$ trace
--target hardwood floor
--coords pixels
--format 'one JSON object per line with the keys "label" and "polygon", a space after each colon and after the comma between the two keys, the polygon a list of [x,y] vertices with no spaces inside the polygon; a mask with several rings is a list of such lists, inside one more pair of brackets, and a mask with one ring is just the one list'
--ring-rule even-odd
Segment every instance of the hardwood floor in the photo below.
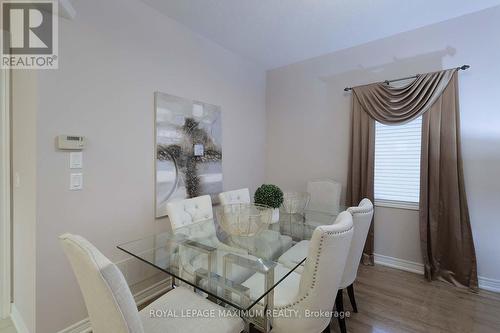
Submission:
{"label": "hardwood floor", "polygon": [[[350,313],[350,317],[346,319],[347,331],[353,333],[399,333],[414,332],[431,333],[435,332],[472,333],[500,333],[500,294],[482,291],[476,294],[464,289],[460,289],[441,282],[435,281],[430,283],[426,281],[419,275],[381,266],[360,266],[357,280],[354,285],[358,313]],[[0,320],[0,333],[16,333],[11,320]],[[348,297],[347,292],[344,292],[344,303],[346,312],[352,310]],[[333,319],[330,327],[332,332],[340,332],[337,320]],[[259,331],[252,329],[252,333]]]}
{"label": "hardwood floor", "polygon": [[[346,290],[344,293],[344,301],[345,311],[351,311],[350,317],[346,319],[347,331],[351,333],[432,333],[436,332],[465,333],[500,333],[500,294],[483,291],[476,293],[471,292],[467,289],[461,289],[439,281],[427,282],[423,276],[377,265],[378,266],[360,266],[357,280],[354,285],[358,313],[353,313]],[[337,320],[333,319],[330,327],[332,332],[340,332]],[[260,332],[253,328],[250,332],[255,333]]]}
{"label": "hardwood floor", "polygon": [[[460,289],[439,281],[427,282],[419,275],[381,266],[368,267],[363,265],[359,271],[357,281],[354,286],[359,313],[354,313],[346,320],[348,332],[362,333],[431,332],[496,333],[500,332],[500,294],[482,291],[477,294],[464,289]],[[344,292],[344,302],[346,312],[352,310],[346,292]],[[340,332],[337,320],[333,319],[331,325],[331,332]]]}

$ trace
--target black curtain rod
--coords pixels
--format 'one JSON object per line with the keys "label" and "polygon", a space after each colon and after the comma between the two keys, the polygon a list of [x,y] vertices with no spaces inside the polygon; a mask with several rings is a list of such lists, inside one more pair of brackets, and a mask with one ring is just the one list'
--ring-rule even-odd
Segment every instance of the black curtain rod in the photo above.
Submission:
{"label": "black curtain rod", "polygon": [[[381,81],[384,82],[382,83],[389,84],[393,82],[401,81],[405,80],[418,78],[420,74],[415,74],[417,75],[402,78],[390,80]],[[455,68],[458,70],[466,70],[470,68],[470,65],[464,65],[459,67]],[[347,87],[343,90],[347,92],[352,90],[354,88],[352,87]]]}

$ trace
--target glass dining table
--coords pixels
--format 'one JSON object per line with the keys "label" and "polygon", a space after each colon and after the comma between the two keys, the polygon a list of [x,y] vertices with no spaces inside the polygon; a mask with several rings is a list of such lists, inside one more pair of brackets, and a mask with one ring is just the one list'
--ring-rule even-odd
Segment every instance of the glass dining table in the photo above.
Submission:
{"label": "glass dining table", "polygon": [[[248,253],[246,249],[235,246],[230,242],[223,242],[228,235],[221,235],[217,222],[213,219],[209,219],[176,229],[174,233],[168,232],[160,233],[118,245],[117,248],[134,257],[166,273],[172,277],[172,287],[181,285],[191,288],[196,292],[207,297],[212,301],[239,315],[247,325],[253,325],[263,332],[269,332],[272,326],[272,322],[275,288],[305,262],[306,256],[294,267],[288,267],[279,263],[277,258],[262,258]],[[302,218],[281,220],[279,231],[271,231],[292,237],[294,241],[310,238],[310,232],[292,233],[289,232],[299,230],[302,224],[302,230],[308,230]],[[259,240],[258,235],[248,237],[245,244],[255,242],[255,246],[267,246]],[[329,216],[322,216],[327,222],[335,217]],[[282,253],[288,249],[282,249]]]}
{"label": "glass dining table", "polygon": [[[280,233],[292,237],[294,242],[298,242],[302,240],[309,240],[312,236],[312,234],[316,227],[333,223],[337,217],[339,213],[326,212],[310,210],[306,209],[302,212],[290,212],[284,209],[280,213],[280,218],[279,229]],[[344,206],[341,206],[342,211],[346,209]]]}

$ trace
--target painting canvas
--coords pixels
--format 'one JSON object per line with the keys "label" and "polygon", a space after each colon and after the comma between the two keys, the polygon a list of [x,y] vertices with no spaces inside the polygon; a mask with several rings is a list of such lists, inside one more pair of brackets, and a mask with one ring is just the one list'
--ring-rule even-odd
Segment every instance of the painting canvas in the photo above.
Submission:
{"label": "painting canvas", "polygon": [[157,92],[155,95],[156,149],[156,217],[166,216],[166,205],[169,201],[185,199],[207,194],[212,196],[212,202],[216,202],[218,193],[222,192],[222,128],[220,107],[167,94]]}

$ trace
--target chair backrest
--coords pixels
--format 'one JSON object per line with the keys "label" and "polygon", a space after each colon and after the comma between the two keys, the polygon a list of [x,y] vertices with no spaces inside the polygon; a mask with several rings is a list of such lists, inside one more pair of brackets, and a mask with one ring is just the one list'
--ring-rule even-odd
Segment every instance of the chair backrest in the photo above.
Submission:
{"label": "chair backrest", "polygon": [[173,232],[178,228],[187,226],[204,220],[213,219],[212,201],[209,195],[202,196],[178,201],[172,201],[167,204],[167,213],[171,226]]}
{"label": "chair backrest", "polygon": [[335,181],[326,179],[324,180],[315,180],[307,182],[307,191],[310,195],[310,199],[308,207],[308,210],[326,213],[335,214],[339,213],[340,200],[342,185]]}
{"label": "chair backrest", "polygon": [[289,318],[275,318],[274,326],[279,326],[278,332],[320,332],[327,327],[331,319],[326,316],[319,318],[312,317],[304,318],[304,310],[329,312],[333,309],[337,291],[341,281],[354,230],[352,217],[349,212],[343,212],[338,215],[336,222],[330,225],[324,225],[317,227],[313,233],[309,246],[307,258],[301,278],[298,294],[294,302],[284,308],[295,309],[301,312],[301,316]]}
{"label": "chair backrest", "polygon": [[220,202],[222,205],[239,204],[247,204],[251,203],[250,193],[248,188],[245,188],[241,189],[223,192],[218,195],[219,197]]}
{"label": "chair backrest", "polygon": [[368,199],[364,198],[357,207],[351,207],[347,209],[353,217],[354,229],[354,234],[344,272],[340,288],[345,288],[353,283],[356,278],[357,272],[361,259],[366,240],[373,217],[374,209],[372,202]]}
{"label": "chair backrest", "polygon": [[87,240],[80,236],[65,234],[59,237],[63,249],[70,262],[82,292],[94,333],[144,333],[143,328],[136,304],[125,279],[120,270]]}

